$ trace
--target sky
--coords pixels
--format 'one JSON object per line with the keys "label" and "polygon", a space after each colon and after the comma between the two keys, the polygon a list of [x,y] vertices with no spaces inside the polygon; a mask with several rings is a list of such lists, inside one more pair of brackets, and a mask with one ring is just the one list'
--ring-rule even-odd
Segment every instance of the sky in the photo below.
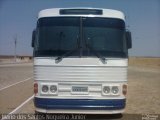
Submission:
{"label": "sky", "polygon": [[133,47],[129,51],[129,55],[132,56],[160,57],[160,13],[159,15],[160,9],[160,0],[0,0],[0,55],[14,55],[14,39],[17,35],[17,55],[32,55],[33,51],[31,46],[31,42],[32,30],[36,27],[36,23],[38,12],[41,10],[49,8],[53,8],[76,7],[94,7],[99,8],[114,9],[122,11],[126,16],[126,23],[127,29],[131,30],[132,36],[132,43]]}

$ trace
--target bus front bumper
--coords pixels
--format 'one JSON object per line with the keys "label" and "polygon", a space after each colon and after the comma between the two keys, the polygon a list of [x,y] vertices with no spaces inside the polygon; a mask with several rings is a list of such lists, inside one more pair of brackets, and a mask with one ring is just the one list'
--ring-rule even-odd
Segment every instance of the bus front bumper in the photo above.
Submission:
{"label": "bus front bumper", "polygon": [[93,114],[113,114],[122,113],[124,110],[126,102],[126,99],[63,99],[43,98],[39,98],[35,97],[34,100],[34,102],[36,109],[37,112],[48,113],[70,113]]}

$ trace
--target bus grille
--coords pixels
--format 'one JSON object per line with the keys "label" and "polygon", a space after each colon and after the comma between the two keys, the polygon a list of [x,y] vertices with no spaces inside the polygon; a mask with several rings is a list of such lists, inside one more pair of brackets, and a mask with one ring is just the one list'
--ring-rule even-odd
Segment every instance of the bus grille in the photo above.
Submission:
{"label": "bus grille", "polygon": [[61,66],[35,66],[34,68],[34,72],[35,80],[46,80],[58,82],[65,82],[73,81],[71,82],[90,81],[110,81],[126,81],[127,79],[127,67],[110,67],[92,66],[81,66],[83,67],[77,66],[71,67],[65,66],[67,67]]}

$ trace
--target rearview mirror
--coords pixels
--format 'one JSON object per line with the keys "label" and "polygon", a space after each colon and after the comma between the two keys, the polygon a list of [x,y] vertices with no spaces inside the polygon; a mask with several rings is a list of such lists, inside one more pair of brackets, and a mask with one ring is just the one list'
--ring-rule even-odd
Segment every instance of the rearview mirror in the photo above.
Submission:
{"label": "rearview mirror", "polygon": [[128,49],[132,48],[132,43],[131,32],[130,31],[126,31],[126,37],[127,47]]}
{"label": "rearview mirror", "polygon": [[32,41],[31,46],[34,47],[35,39],[36,34],[36,30],[34,29],[32,33]]}

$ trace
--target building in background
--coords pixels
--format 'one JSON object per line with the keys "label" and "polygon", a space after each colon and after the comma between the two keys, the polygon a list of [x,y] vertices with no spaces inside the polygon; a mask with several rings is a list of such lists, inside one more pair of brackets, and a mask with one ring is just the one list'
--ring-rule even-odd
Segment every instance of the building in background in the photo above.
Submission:
{"label": "building in background", "polygon": [[[0,63],[6,63],[11,62],[15,62],[15,56],[13,55],[0,55]],[[20,55],[17,55],[16,58],[16,62],[31,62],[32,60],[32,56],[22,55],[24,56]]]}

